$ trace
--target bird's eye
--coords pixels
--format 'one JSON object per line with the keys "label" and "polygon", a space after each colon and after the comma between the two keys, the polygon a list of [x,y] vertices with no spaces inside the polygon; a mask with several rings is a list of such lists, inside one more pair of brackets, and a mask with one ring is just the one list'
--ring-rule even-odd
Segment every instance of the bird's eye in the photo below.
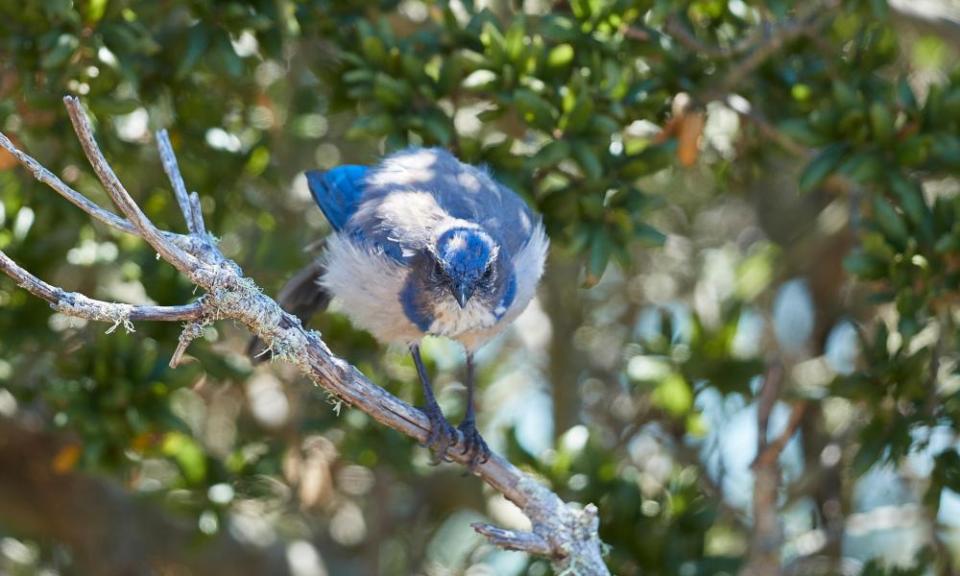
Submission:
{"label": "bird's eye", "polygon": [[488,281],[492,279],[493,277],[494,271],[494,267],[491,265],[486,268],[483,274],[482,278],[484,281]]}
{"label": "bird's eye", "polygon": [[442,277],[443,273],[443,267],[439,261],[434,261],[433,266],[432,273],[434,277]]}

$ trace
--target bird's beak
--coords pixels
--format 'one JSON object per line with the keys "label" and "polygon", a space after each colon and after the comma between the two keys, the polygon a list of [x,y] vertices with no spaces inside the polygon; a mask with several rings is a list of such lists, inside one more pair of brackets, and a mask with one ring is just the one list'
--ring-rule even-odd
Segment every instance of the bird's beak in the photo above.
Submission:
{"label": "bird's beak", "polygon": [[472,287],[467,286],[462,284],[460,285],[456,285],[453,290],[454,296],[457,302],[461,308],[465,308],[466,305],[472,295]]}

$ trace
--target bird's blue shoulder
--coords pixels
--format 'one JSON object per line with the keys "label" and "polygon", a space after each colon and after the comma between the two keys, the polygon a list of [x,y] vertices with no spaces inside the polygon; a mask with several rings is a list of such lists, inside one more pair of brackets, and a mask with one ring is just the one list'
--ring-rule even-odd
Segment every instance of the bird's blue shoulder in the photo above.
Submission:
{"label": "bird's blue shoulder", "polygon": [[424,333],[428,332],[434,320],[429,304],[423,294],[417,290],[414,282],[408,280],[401,292],[399,296],[400,300],[405,316]]}
{"label": "bird's blue shoulder", "polygon": [[369,167],[357,165],[344,165],[325,171],[312,170],[305,172],[309,188],[313,197],[334,230],[340,231],[357,209],[365,186],[365,178]]}

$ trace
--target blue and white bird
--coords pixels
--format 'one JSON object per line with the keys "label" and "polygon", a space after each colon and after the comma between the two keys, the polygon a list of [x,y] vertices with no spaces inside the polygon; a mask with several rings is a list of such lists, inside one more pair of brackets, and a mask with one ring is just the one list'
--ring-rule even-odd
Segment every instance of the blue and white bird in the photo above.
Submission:
{"label": "blue and white bird", "polygon": [[473,465],[489,456],[487,445],[476,430],[474,399],[474,352],[511,323],[525,309],[533,297],[544,268],[548,242],[541,220],[516,194],[493,179],[486,171],[463,163],[441,148],[418,148],[396,152],[374,167],[346,165],[325,172],[311,171],[306,174],[310,191],[333,229],[318,276],[320,285],[342,304],[342,309],[353,323],[385,343],[401,343],[409,347],[420,378],[426,403],[424,409],[432,425],[428,444],[439,462],[458,438],[438,406],[419,352],[420,341],[427,335],[443,336],[460,342],[466,350],[467,408],[459,428],[464,437],[463,454],[471,453]]}

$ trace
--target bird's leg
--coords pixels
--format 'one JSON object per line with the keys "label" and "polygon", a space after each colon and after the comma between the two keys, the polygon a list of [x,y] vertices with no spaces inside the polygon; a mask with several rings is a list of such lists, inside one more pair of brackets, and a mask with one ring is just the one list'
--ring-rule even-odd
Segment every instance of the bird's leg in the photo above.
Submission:
{"label": "bird's leg", "polygon": [[439,405],[436,400],[424,365],[421,357],[418,345],[411,345],[410,349],[422,386],[425,399],[424,411],[430,420],[431,428],[426,444],[433,454],[433,463],[438,464],[446,458],[447,450],[457,442],[457,435],[456,431],[445,418]]}
{"label": "bird's leg", "polygon": [[471,470],[479,463],[486,462],[490,456],[490,450],[476,428],[474,393],[475,385],[475,370],[473,354],[468,351],[466,355],[466,376],[467,398],[466,411],[462,422],[458,427],[464,437],[463,454],[471,454],[470,465]]}

